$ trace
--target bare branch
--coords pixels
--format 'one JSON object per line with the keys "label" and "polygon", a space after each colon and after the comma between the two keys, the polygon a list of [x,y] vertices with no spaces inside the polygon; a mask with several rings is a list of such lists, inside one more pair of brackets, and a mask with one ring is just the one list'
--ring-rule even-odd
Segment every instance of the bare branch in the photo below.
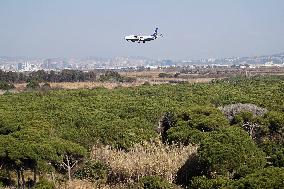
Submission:
{"label": "bare branch", "polygon": [[79,162],[76,160],[71,167],[71,169]]}
{"label": "bare branch", "polygon": [[67,163],[66,165],[65,162],[62,162],[61,165],[67,169],[68,167]]}

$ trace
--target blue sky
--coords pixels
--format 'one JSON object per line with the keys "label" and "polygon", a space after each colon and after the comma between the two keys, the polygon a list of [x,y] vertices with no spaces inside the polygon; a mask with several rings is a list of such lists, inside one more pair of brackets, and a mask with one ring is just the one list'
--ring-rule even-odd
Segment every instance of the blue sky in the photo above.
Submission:
{"label": "blue sky", "polygon": [[[155,0],[46,0],[0,0],[0,55],[11,56],[42,57],[79,57],[92,56],[103,57],[126,56],[142,56],[152,58],[162,58],[181,59],[238,56],[264,55],[284,51],[284,0]],[[124,36],[130,34],[152,34],[157,25],[165,37],[161,39],[145,44],[134,44],[123,40]]]}

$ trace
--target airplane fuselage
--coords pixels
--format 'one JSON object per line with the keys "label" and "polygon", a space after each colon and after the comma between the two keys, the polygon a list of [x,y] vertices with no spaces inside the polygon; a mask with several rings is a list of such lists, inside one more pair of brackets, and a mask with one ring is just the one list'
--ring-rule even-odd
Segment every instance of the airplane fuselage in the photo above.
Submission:
{"label": "airplane fuselage", "polygon": [[136,42],[140,43],[141,42],[145,43],[147,41],[151,41],[157,39],[157,37],[162,37],[162,35],[158,36],[158,28],[156,28],[155,31],[155,33],[151,35],[131,35],[125,36],[125,40],[127,41]]}
{"label": "airplane fuselage", "polygon": [[155,36],[146,36],[142,35],[144,36],[136,35],[130,35],[125,37],[126,41],[136,42],[140,43],[141,42],[145,43],[147,41],[151,41],[156,39]]}

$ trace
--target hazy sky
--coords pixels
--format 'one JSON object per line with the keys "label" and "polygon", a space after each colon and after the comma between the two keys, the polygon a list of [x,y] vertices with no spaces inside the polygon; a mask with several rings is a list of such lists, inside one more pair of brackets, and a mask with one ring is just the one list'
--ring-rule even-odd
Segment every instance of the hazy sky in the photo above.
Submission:
{"label": "hazy sky", "polygon": [[[284,51],[284,0],[9,0],[0,0],[0,56],[55,57],[77,57],[92,56],[103,57],[126,56],[142,56],[152,58],[163,58],[180,59],[218,57],[264,55]],[[124,36],[130,34],[152,34],[156,26],[165,37],[145,44],[136,44],[123,40]]]}

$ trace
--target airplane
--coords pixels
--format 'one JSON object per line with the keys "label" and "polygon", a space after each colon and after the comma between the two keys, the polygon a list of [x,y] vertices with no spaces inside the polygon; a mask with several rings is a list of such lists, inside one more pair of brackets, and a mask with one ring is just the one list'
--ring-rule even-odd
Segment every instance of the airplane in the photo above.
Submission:
{"label": "airplane", "polygon": [[163,37],[163,35],[162,34],[158,35],[158,28],[156,28],[155,31],[155,33],[151,35],[129,35],[125,37],[126,42],[127,41],[136,42],[140,43],[141,42],[145,43],[147,41],[151,41],[157,39],[159,37]]}

